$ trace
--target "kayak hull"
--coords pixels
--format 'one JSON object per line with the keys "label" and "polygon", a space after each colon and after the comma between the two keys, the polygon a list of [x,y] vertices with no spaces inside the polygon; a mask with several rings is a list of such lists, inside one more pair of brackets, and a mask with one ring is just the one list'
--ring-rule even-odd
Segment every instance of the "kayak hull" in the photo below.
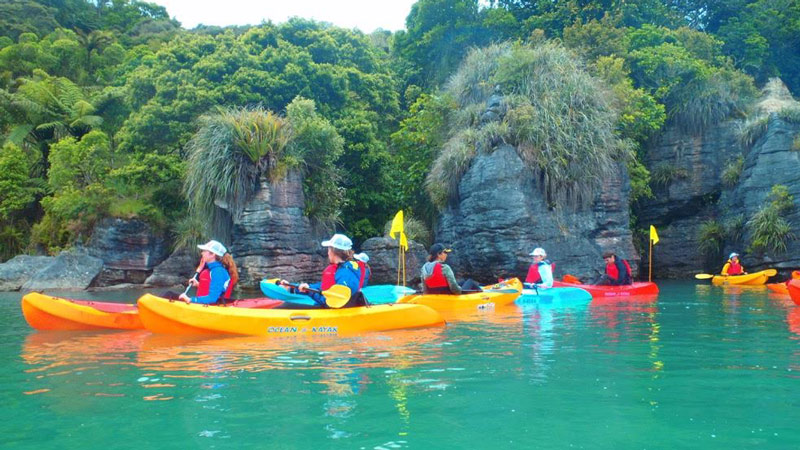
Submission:
{"label": "kayak hull", "polygon": [[226,334],[264,336],[317,335],[347,335],[367,332],[444,325],[444,319],[435,311],[421,305],[380,305],[339,309],[269,309],[229,308],[174,302],[148,294],[137,300],[144,327],[154,333],[175,334]]}
{"label": "kayak hull", "polygon": [[647,296],[657,295],[659,291],[657,285],[652,282],[636,282],[630,285],[609,286],[601,285],[594,285],[576,284],[554,281],[554,287],[576,287],[584,290],[590,293],[593,298],[616,297]]}
{"label": "kayak hull", "polygon": [[115,330],[131,330],[144,328],[135,305],[127,304],[66,299],[33,292],[22,297],[21,305],[24,317],[30,326],[39,330],[80,331],[117,329]]}
{"label": "kayak hull", "polygon": [[800,279],[793,279],[788,282],[787,287],[790,297],[795,304],[796,305],[800,306]]}
{"label": "kayak hull", "polygon": [[592,300],[592,294],[583,289],[575,287],[554,287],[552,288],[535,290],[533,289],[524,289],[521,296],[516,300],[516,304],[521,305],[531,305],[535,304],[541,306],[562,307],[579,306],[588,305]]}
{"label": "kayak hull", "polygon": [[767,286],[767,288],[774,293],[782,295],[789,295],[789,293],[788,288],[786,283],[769,283],[765,285]]}
{"label": "kayak hull", "polygon": [[522,293],[522,284],[519,279],[514,278],[494,285],[484,287],[482,292],[455,295],[451,294],[414,294],[403,297],[397,300],[397,304],[410,304],[425,305],[438,311],[473,309],[482,309],[512,304]]}
{"label": "kayak hull", "polygon": [[715,285],[765,285],[769,277],[775,274],[774,268],[762,271],[748,274],[738,275],[731,275],[727,276],[721,275],[715,275],[712,279],[712,284]]}

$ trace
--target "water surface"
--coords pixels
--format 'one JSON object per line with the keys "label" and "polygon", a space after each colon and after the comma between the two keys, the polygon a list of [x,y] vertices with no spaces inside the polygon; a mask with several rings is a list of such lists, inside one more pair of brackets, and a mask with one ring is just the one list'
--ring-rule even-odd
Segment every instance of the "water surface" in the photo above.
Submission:
{"label": "water surface", "polygon": [[[0,440],[5,448],[337,448],[360,449],[425,448],[642,448],[796,448],[800,442],[800,345],[800,308],[760,287],[754,289],[664,282],[657,300],[638,302],[603,302],[574,310],[531,306],[482,311],[452,320],[447,327],[371,334],[358,337],[273,338],[227,337],[187,339],[139,332],[63,333],[32,331],[21,316],[18,293],[0,293],[0,401],[6,414],[0,425]],[[121,301],[137,297],[138,291],[79,293],[78,297]]]}

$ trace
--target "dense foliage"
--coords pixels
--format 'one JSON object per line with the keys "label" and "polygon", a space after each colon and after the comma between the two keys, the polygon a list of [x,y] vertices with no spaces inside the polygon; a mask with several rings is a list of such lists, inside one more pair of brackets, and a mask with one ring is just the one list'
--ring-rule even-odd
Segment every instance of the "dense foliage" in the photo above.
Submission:
{"label": "dense foliage", "polygon": [[[542,57],[605,87],[593,99],[587,91],[583,99],[613,111],[604,139],[634,150],[628,160],[633,202],[651,197],[651,186],[677,175],[667,168],[653,175],[640,163],[648,142],[669,122],[694,133],[724,118],[742,115],[759,85],[776,75],[782,78],[792,92],[800,92],[800,6],[794,0],[647,0],[635,2],[495,0],[418,0],[406,19],[406,31],[366,34],[301,19],[243,27],[202,27],[185,31],[162,6],[135,0],[10,0],[0,3],[0,240],[3,259],[26,249],[57,250],[89,236],[94,223],[105,217],[137,217],[174,233],[176,242],[190,242],[203,232],[192,191],[179,188],[198,177],[186,174],[198,141],[214,120],[260,111],[274,125],[292,131],[277,168],[296,162],[306,175],[307,214],[330,227],[342,228],[359,240],[380,234],[386,221],[400,207],[432,228],[435,203],[422,186],[443,153],[459,156],[462,171],[481,140],[512,142],[525,148],[526,161],[543,172],[558,191],[560,182],[579,184],[562,159],[583,155],[581,166],[603,168],[606,155],[580,151],[531,117],[541,106],[516,88],[504,88],[506,120],[478,126],[468,120],[496,83],[514,86],[528,63]],[[457,71],[480,54],[496,53],[500,66]],[[743,130],[743,139],[752,142],[763,128],[763,119],[757,118]],[[259,166],[264,149],[252,149],[250,178],[270,168]],[[530,85],[556,93],[572,81],[555,85],[544,76]],[[456,86],[481,85],[469,102]],[[585,65],[568,60],[569,51],[579,54]],[[733,183],[738,165],[733,164],[725,179]],[[794,121],[794,109],[783,114]]]}

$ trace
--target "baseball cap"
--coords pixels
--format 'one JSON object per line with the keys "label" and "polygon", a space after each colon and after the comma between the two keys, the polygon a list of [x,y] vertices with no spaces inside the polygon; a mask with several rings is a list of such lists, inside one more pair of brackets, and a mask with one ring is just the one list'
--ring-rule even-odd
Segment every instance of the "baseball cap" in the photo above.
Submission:
{"label": "baseball cap", "polygon": [[352,249],[352,241],[346,236],[342,234],[335,234],[328,240],[322,241],[321,245],[325,247],[332,247],[341,250],[348,250]]}
{"label": "baseball cap", "polygon": [[197,245],[198,249],[209,251],[220,257],[224,256],[227,251],[225,246],[216,240],[212,240],[202,245]]}
{"label": "baseball cap", "polygon": [[530,254],[530,256],[546,256],[546,253],[544,249],[539,247],[536,247]]}
{"label": "baseball cap", "polygon": [[358,253],[353,256],[355,259],[365,263],[368,263],[369,261],[369,256],[365,253]]}

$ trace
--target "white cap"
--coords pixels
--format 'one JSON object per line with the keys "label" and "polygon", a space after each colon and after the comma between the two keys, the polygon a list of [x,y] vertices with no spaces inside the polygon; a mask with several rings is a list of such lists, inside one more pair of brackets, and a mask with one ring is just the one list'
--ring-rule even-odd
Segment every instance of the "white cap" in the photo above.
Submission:
{"label": "white cap", "polygon": [[321,243],[322,246],[327,247],[331,247],[342,250],[350,250],[352,247],[352,241],[346,236],[342,234],[334,234],[330,239]]}
{"label": "white cap", "polygon": [[206,250],[211,252],[218,256],[222,257],[227,251],[225,246],[219,242],[215,240],[211,240],[205,244],[199,245],[197,247],[202,250]]}
{"label": "white cap", "polygon": [[740,255],[738,254],[739,253],[733,252],[729,255],[729,259],[732,259],[733,257],[737,257]]}
{"label": "white cap", "polygon": [[537,247],[529,254],[532,256],[546,256],[546,253],[544,249],[539,247]]}
{"label": "white cap", "polygon": [[358,253],[358,254],[353,255],[354,259],[367,263],[369,262],[369,256],[365,253]]}

